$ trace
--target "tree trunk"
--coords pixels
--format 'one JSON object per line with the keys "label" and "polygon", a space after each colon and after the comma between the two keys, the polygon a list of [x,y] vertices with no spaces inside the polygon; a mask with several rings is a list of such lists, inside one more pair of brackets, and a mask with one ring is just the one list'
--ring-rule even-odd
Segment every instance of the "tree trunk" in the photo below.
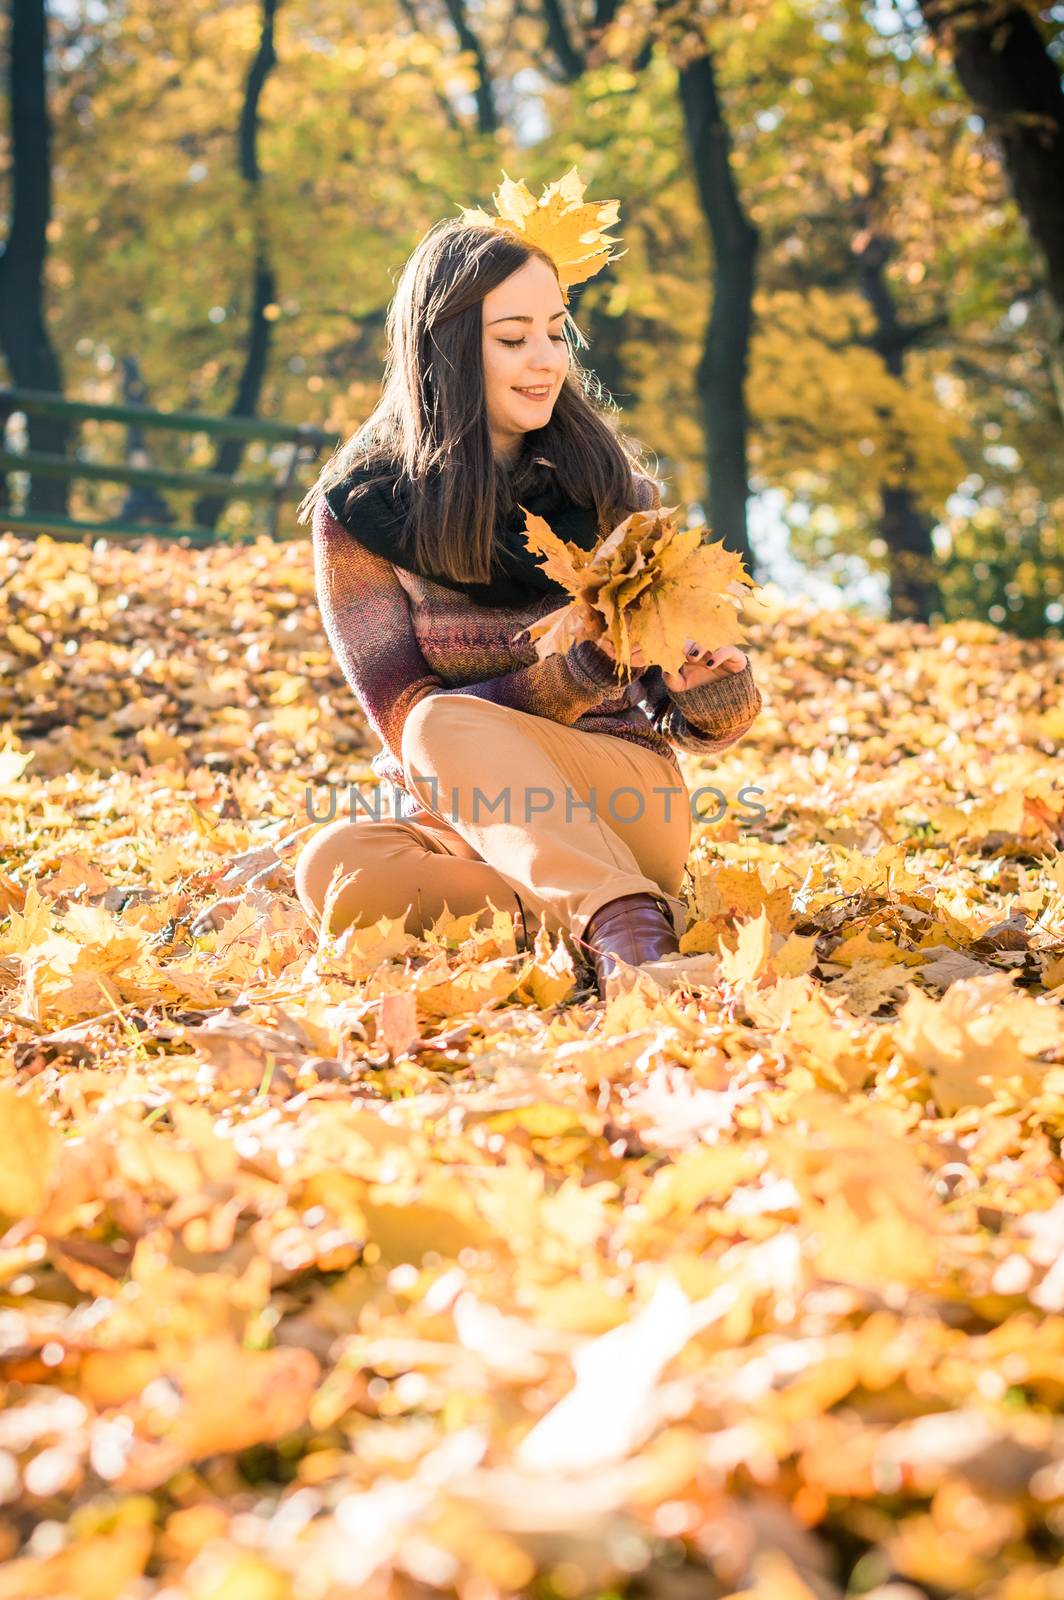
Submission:
{"label": "tree trunk", "polygon": [[576,83],[586,70],[587,63],[581,50],[574,42],[564,10],[559,0],[540,0],[547,29],[549,45],[567,83]]}
{"label": "tree trunk", "polygon": [[881,488],[882,512],[881,527],[883,540],[888,544],[890,579],[890,619],[929,622],[933,613],[942,613],[942,604],[929,535],[929,525],[913,494],[906,486],[883,484]]}
{"label": "tree trunk", "polygon": [[957,75],[992,137],[999,143],[1012,191],[1032,237],[1046,258],[1051,334],[1049,362],[1060,411],[1064,417],[1064,98],[1060,73],[1031,14],[1020,5],[991,7],[985,0],[919,0],[926,22],[951,53]]}
{"label": "tree trunk", "polygon": [[[273,34],[278,0],[263,0],[259,49],[249,71],[238,138],[239,168],[248,185],[253,210],[255,243],[248,339],[244,364],[235,399],[227,414],[236,417],[253,417],[256,413],[272,340],[272,323],[264,313],[276,300],[276,282],[270,261],[262,202],[261,176],[257,156],[258,111],[262,90],[270,70],[277,64]],[[215,452],[210,471],[234,477],[243,458],[245,440],[223,438]],[[214,527],[227,502],[217,495],[205,494],[197,500],[193,514],[197,526]]]}
{"label": "tree trunk", "polygon": [[[891,620],[917,620],[929,623],[933,612],[941,613],[942,605],[929,519],[924,515],[912,490],[903,484],[883,483],[880,488],[882,510],[881,534],[889,553]],[[905,327],[897,316],[897,307],[884,269],[891,250],[890,240],[874,230],[869,212],[865,209],[857,256],[862,290],[876,318],[876,330],[869,342],[894,378],[902,378],[906,350],[921,336],[923,329]]]}
{"label": "tree trunk", "polygon": [[[44,268],[47,251],[47,229],[51,213],[51,134],[46,83],[47,21],[44,0],[16,0],[12,13],[9,52],[9,100],[11,109],[12,221],[5,249],[0,257],[0,343],[14,386],[62,394],[61,367],[49,337],[44,310]],[[27,422],[30,449],[67,456],[72,432],[70,423],[60,418],[30,417]],[[70,484],[66,479],[33,476],[26,510],[67,516]]]}
{"label": "tree trunk", "polygon": [[748,535],[747,416],[745,396],[758,232],[746,217],[730,165],[730,139],[718,93],[712,56],[704,52],[679,70],[680,93],[698,193],[713,241],[713,299],[706,339],[698,370],[698,386],[707,446],[708,482],[708,523],[715,538],[741,557],[751,578],[757,571]]}
{"label": "tree trunk", "polygon": [[446,9],[457,34],[461,51],[473,53],[477,71],[477,88],[476,93],[478,131],[489,138],[498,133],[499,123],[495,102],[493,82],[485,53],[479,36],[470,25],[464,0],[445,0]]}

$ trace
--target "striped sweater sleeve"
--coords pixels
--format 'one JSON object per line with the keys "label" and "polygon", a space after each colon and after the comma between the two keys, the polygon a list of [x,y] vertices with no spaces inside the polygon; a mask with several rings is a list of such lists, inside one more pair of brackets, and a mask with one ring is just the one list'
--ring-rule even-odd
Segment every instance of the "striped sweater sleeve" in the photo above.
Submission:
{"label": "striped sweater sleeve", "polygon": [[591,641],[581,641],[562,652],[496,677],[448,689],[428,665],[420,649],[412,623],[408,596],[387,559],[363,547],[333,516],[322,500],[313,513],[312,532],[317,600],[326,634],[346,679],[379,740],[399,760],[404,722],[412,708],[427,695],[450,693],[472,695],[568,725],[601,702],[605,691],[616,686],[612,661]]}
{"label": "striped sweater sleeve", "polygon": [[753,679],[749,660],[744,670],[686,690],[670,690],[664,681],[660,668],[654,667],[642,676],[646,692],[645,704],[653,727],[671,743],[691,753],[712,754],[725,750],[745,734],[762,708],[762,697]]}

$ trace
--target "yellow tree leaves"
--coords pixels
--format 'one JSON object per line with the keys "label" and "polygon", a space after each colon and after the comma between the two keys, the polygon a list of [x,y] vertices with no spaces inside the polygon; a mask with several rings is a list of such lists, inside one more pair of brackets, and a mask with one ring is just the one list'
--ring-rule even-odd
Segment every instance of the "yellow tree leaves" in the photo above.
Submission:
{"label": "yellow tree leaves", "polygon": [[941,507],[965,472],[956,444],[957,420],[937,395],[930,375],[894,377],[867,341],[874,324],[866,301],[855,291],[836,293],[811,287],[806,293],[782,289],[761,291],[758,300],[759,323],[751,348],[750,403],[765,430],[756,447],[760,469],[774,477],[789,473],[786,460],[777,462],[776,451],[793,451],[792,439],[816,429],[816,443],[801,451],[801,465],[790,467],[793,485],[819,503],[813,510],[817,531],[827,531],[831,511],[846,528],[857,505],[827,505],[822,487],[830,480],[860,499],[866,527],[875,525],[880,488],[884,483],[911,487],[925,509]]}
{"label": "yellow tree leaves", "polygon": [[738,614],[750,582],[740,556],[704,539],[705,528],[680,529],[673,506],[649,512],[634,511],[589,553],[556,537],[544,519],[526,510],[526,542],[530,550],[547,558],[541,564],[545,573],[570,591],[574,600],[537,620],[528,630],[539,656],[567,649],[576,639],[609,639],[619,668],[629,668],[633,651],[642,650],[644,664],[679,671],[689,638],[712,648],[745,641],[746,633]]}
{"label": "yellow tree leaves", "polygon": [[[840,12],[824,37],[798,10],[749,5],[711,17],[720,92],[735,123],[732,159],[746,209],[761,232],[757,326],[749,389],[754,487],[780,493],[805,556],[819,568],[824,546],[880,562],[878,490],[912,459],[908,480],[953,534],[953,609],[979,590],[969,571],[994,546],[1006,581],[1037,595],[1039,565],[1059,564],[1059,493],[1037,352],[1044,339],[1023,226],[986,138],[949,73],[900,34],[888,39],[869,17]],[[503,181],[493,222],[534,229],[549,194],[555,250],[615,328],[628,427],[672,460],[676,483],[689,500],[704,494],[705,435],[697,401],[697,362],[713,271],[704,218],[686,162],[673,54],[636,63],[649,30],[700,43],[682,17],[618,16],[596,44],[593,64],[576,79],[540,74],[535,100],[552,139],[528,143],[500,105],[500,135],[469,154],[478,63],[441,13],[397,30],[392,6],[372,0],[353,38],[341,6],[278,19],[281,62],[266,83],[261,115],[262,222],[278,277],[262,411],[349,433],[375,403],[383,348],[371,333],[389,275],[424,231],[465,197],[485,196],[518,149],[538,178]],[[135,349],[155,403],[224,410],[247,331],[240,300],[255,241],[231,148],[259,24],[255,7],[188,0],[178,19],[138,0],[87,30],[50,95],[60,173],[49,236],[50,315],[72,393],[119,400],[122,351]],[[917,333],[900,383],[872,349],[855,254],[877,175],[876,216],[893,250],[885,276],[904,329]],[[534,20],[488,3],[482,19],[495,72],[508,82],[543,48]],[[619,267],[589,280],[617,202],[584,203],[581,171],[595,193],[631,194]],[[202,465],[176,436],[151,441],[157,465]],[[334,266],[318,246],[322,229],[358,268],[337,295]],[[119,508],[120,488],[75,491],[87,513]],[[141,744],[161,760],[174,750],[169,736],[146,727]],[[86,432],[91,455],[111,454],[107,427]],[[243,529],[257,513],[235,505],[226,526]],[[335,362],[338,332],[353,327],[344,362]],[[978,475],[991,493],[951,494]],[[1017,565],[1009,546],[1022,527],[1026,559]],[[576,162],[559,182],[557,149]],[[31,628],[10,642],[33,654]],[[388,182],[359,181],[371,164]],[[586,363],[607,372],[593,347]],[[109,271],[97,264],[106,237]]]}

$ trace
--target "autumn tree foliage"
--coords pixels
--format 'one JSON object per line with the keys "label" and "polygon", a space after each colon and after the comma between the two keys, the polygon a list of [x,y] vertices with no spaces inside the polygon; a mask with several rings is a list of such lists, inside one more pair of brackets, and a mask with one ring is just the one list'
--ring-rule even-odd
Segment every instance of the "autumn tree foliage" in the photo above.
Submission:
{"label": "autumn tree foliage", "polygon": [[[880,578],[896,616],[980,615],[1033,635],[1055,626],[1062,582],[1060,427],[1051,360],[1057,326],[1046,252],[1014,183],[998,126],[978,113],[944,33],[912,5],[873,8],[853,0],[736,0],[716,6],[618,4],[445,7],[371,0],[355,29],[342,6],[189,2],[170,11],[131,0],[100,13],[75,5],[49,15],[47,93],[54,180],[42,285],[48,332],[68,395],[114,398],[123,358],[135,358],[155,404],[310,420],[343,434],[367,414],[380,381],[384,311],[398,264],[432,220],[487,201],[503,166],[537,188],[557,176],[559,149],[577,155],[596,192],[620,195],[625,258],[573,297],[588,369],[657,458],[669,488],[742,550],[751,506],[787,529],[795,556],[828,579]],[[205,441],[158,437],[150,445],[160,465],[217,466]],[[82,485],[73,491],[81,515],[114,509],[120,490]],[[234,534],[255,527],[254,510],[201,505]],[[78,447],[100,457],[115,449],[113,434],[86,426]],[[723,156],[711,184],[700,164],[700,128]],[[737,283],[739,218],[759,242]],[[1056,47],[1051,16],[1029,13],[1043,51]],[[4,171],[12,238],[15,169],[11,136]]]}

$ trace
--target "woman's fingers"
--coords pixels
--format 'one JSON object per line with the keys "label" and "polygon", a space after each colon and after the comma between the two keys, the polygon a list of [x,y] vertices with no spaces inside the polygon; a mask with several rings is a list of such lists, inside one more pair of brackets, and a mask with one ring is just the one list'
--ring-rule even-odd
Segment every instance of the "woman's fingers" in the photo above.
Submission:
{"label": "woman's fingers", "polygon": [[[743,671],[749,662],[745,653],[734,646],[728,645],[712,650],[708,647],[699,645],[696,640],[688,639],[685,645],[685,657],[673,677],[682,676],[688,668],[707,667],[720,667],[726,670],[736,672]],[[646,664],[643,647],[637,646],[630,651],[630,664],[632,669],[645,670]],[[603,635],[599,642],[600,646],[612,659],[616,660],[616,652],[607,635]]]}

